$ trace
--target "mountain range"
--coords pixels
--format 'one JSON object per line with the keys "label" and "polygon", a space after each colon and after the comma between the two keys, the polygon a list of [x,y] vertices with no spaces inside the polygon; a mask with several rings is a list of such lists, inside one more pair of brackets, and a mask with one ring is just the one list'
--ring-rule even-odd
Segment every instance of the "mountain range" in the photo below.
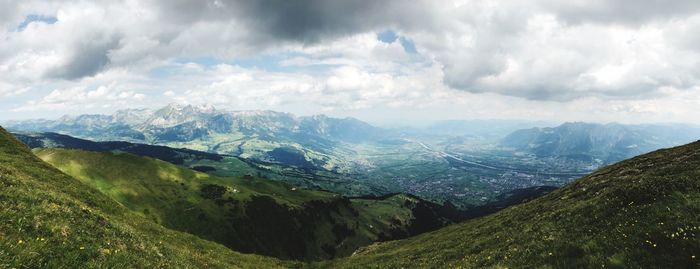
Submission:
{"label": "mountain range", "polygon": [[[180,159],[178,164],[219,176],[259,175],[309,189],[326,190],[349,196],[383,195],[393,193],[409,193],[437,203],[449,202],[463,209],[499,200],[499,195],[520,189],[542,186],[561,186],[602,166],[657,149],[688,143],[700,136],[700,129],[696,126],[672,124],[640,125],[581,123],[565,123],[555,127],[531,127],[551,123],[520,121],[444,121],[423,129],[385,129],[351,118],[338,119],[321,115],[300,117],[287,113],[268,111],[223,111],[210,106],[197,106],[172,104],[156,110],[144,109],[120,110],[111,115],[91,115],[65,116],[55,120],[34,120],[10,122],[7,127],[18,134],[33,135],[38,139],[52,143],[73,143],[57,136],[61,134],[104,143],[99,146],[77,148],[101,151],[128,147],[128,152],[163,159]],[[155,146],[164,146],[179,150],[162,152]]]}
{"label": "mountain range", "polygon": [[[211,106],[200,106],[171,104],[158,110],[140,109],[120,110],[111,115],[90,115],[64,116],[56,120],[35,120],[7,122],[5,126],[11,128],[19,128],[26,131],[55,132],[68,134],[83,138],[103,141],[108,140],[121,140],[152,143],[183,142],[195,140],[220,134],[239,135],[263,139],[288,140],[298,142],[307,140],[322,139],[318,142],[342,141],[355,142],[380,138],[384,130],[353,118],[338,119],[320,115],[297,117],[288,113],[269,111],[220,111]],[[208,150],[218,150],[214,147]]]}
{"label": "mountain range", "polygon": [[[270,221],[269,217],[291,216],[284,213],[310,201],[302,197],[331,201],[335,199],[331,194],[294,190],[292,186],[254,178],[221,179],[126,153],[55,149],[37,149],[33,152],[0,128],[0,186],[2,229],[0,262],[11,267],[113,267],[117,266],[146,267],[338,268],[461,267],[477,268],[530,267],[581,268],[599,267],[692,268],[698,266],[700,207],[700,144],[696,143],[651,153],[617,163],[542,196],[492,214],[405,239],[373,244],[355,251],[350,257],[314,262],[288,261],[236,252],[237,245],[216,244],[205,223],[216,223],[216,218],[229,219],[227,211],[262,214],[256,229],[279,229],[268,224],[296,227],[294,217]],[[387,213],[383,198],[379,200],[365,199],[358,204],[370,213],[360,223],[370,224],[384,221]],[[254,232],[230,239],[271,244],[290,235],[271,231],[267,234]],[[412,196],[392,196],[405,206]],[[183,228],[186,223],[200,223],[191,230]],[[334,219],[314,215],[313,221]],[[343,234],[340,229],[330,228],[331,234]],[[261,207],[258,196],[268,197]],[[403,220],[385,222],[395,226]],[[304,240],[315,239],[302,232]],[[342,214],[331,209],[329,215]],[[334,225],[349,225],[337,220]],[[328,229],[311,225],[316,230]],[[280,208],[273,204],[288,206]]]}
{"label": "mountain range", "polygon": [[181,147],[204,151],[238,156],[270,163],[283,163],[290,161],[305,169],[320,169],[344,173],[351,172],[354,166],[353,161],[345,156],[352,155],[352,150],[344,147],[343,143],[356,143],[381,139],[388,131],[352,118],[339,119],[320,115],[304,117],[297,117],[291,114],[271,111],[222,111],[209,106],[199,106],[172,104],[156,110],[142,109],[120,110],[111,115],[90,115],[64,116],[56,120],[32,120],[6,123],[5,126],[12,130],[59,133],[96,141],[123,141]]}
{"label": "mountain range", "polygon": [[555,156],[586,160],[600,160],[604,163],[610,163],[659,149],[688,143],[697,140],[700,136],[700,127],[696,126],[664,124],[654,125],[626,125],[614,123],[606,124],[599,124],[575,122],[573,123],[565,123],[556,127],[521,129],[510,134],[500,141],[501,146],[533,154],[539,157],[548,157]]}

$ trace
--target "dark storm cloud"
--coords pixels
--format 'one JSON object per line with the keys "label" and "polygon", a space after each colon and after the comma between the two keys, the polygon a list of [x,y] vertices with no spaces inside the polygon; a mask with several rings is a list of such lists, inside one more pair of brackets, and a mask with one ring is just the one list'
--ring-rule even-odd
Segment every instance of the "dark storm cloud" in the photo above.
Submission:
{"label": "dark storm cloud", "polygon": [[261,36],[260,40],[265,40],[270,42],[281,41],[290,41],[306,43],[315,43],[325,39],[367,31],[390,26],[409,29],[434,25],[436,18],[430,14],[435,6],[426,1],[409,1],[389,0],[383,1],[361,0],[354,1],[336,0],[301,0],[297,1],[273,0],[245,1],[247,0],[195,1],[178,0],[155,2],[163,13],[164,18],[175,22],[186,23],[201,21],[215,21],[234,20],[247,26],[252,33]]}
{"label": "dark storm cloud", "polygon": [[243,1],[239,2],[247,22],[258,30],[277,38],[302,42],[317,42],[325,36],[334,36],[365,31],[391,21],[396,14],[381,14],[377,11],[386,5],[394,5],[390,2],[372,1],[335,1],[313,0],[294,1],[274,0],[263,0],[261,1]]}
{"label": "dark storm cloud", "polygon": [[78,79],[85,77],[93,76],[105,68],[110,63],[109,52],[118,46],[119,42],[119,38],[115,35],[114,35],[104,39],[86,40],[77,45],[73,52],[73,54],[68,57],[68,61],[63,65],[48,72],[47,76],[51,77],[67,79],[69,80]]}

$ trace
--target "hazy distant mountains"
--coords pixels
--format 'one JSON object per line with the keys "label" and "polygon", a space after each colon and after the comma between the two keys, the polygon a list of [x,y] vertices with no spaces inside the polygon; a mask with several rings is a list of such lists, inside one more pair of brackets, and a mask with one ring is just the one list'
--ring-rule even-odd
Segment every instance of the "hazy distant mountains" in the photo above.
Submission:
{"label": "hazy distant mountains", "polygon": [[499,142],[501,146],[533,154],[539,157],[559,156],[585,160],[592,159],[598,159],[606,163],[617,161],[658,149],[684,144],[700,139],[700,130],[697,126],[679,125],[625,125],[613,123],[608,124],[577,123],[566,123],[556,127],[548,128],[535,128],[518,130],[508,135]]}
{"label": "hazy distant mountains", "polygon": [[[209,106],[197,106],[172,104],[157,110],[141,109],[120,110],[111,115],[91,115],[65,116],[55,120],[33,120],[9,122],[5,126],[20,131],[55,132],[98,141],[119,140],[145,143],[179,145],[207,151],[231,154],[245,154],[248,146],[269,151],[277,148],[290,146],[299,150],[310,149],[328,155],[338,143],[358,143],[394,139],[399,133],[377,127],[353,118],[333,118],[322,115],[298,117],[291,114],[271,111],[222,111]],[[441,121],[419,132],[449,136],[474,136],[486,139],[500,139],[500,146],[534,154],[538,156],[567,156],[575,158],[598,158],[606,161],[619,160],[660,148],[683,144],[700,139],[700,127],[684,125],[625,125],[621,124],[565,123],[556,127],[528,127],[547,125],[543,122],[509,121]]]}
{"label": "hazy distant mountains", "polygon": [[269,111],[222,111],[209,106],[197,106],[172,104],[157,110],[135,109],[117,111],[112,115],[93,115],[65,116],[55,120],[36,120],[9,122],[6,127],[27,131],[55,132],[99,140],[122,140],[153,143],[178,141],[183,142],[190,141],[213,135],[238,133],[244,136],[255,136],[265,139],[279,140],[284,139],[293,141],[308,139],[302,136],[308,136],[333,141],[360,141],[380,137],[383,131],[366,123],[352,118],[338,119],[319,115],[307,117],[296,117],[292,114]]}
{"label": "hazy distant mountains", "polygon": [[[694,141],[700,138],[700,127],[676,124],[654,125],[625,125],[621,124],[565,123],[556,127],[530,127],[552,125],[544,122],[499,120],[441,121],[423,129],[401,130],[382,129],[353,118],[333,118],[322,115],[298,117],[291,114],[271,111],[228,111],[218,110],[211,106],[199,106],[172,104],[156,110],[140,109],[120,110],[111,115],[92,115],[64,116],[56,120],[33,120],[9,122],[5,126],[15,130],[38,132],[54,132],[97,141],[125,141],[160,145],[233,155],[273,163],[292,165],[306,169],[318,169],[344,173],[354,173],[357,166],[365,160],[358,160],[356,144],[371,144],[398,149],[406,139],[428,143],[439,143],[441,139],[451,145],[463,143],[451,138],[467,137],[496,145],[500,148],[533,155],[537,157],[559,157],[605,164],[645,153],[656,149],[678,145]],[[389,145],[391,141],[401,144]]]}
{"label": "hazy distant mountains", "polygon": [[446,120],[436,122],[421,130],[424,132],[431,134],[466,137],[471,137],[490,140],[497,140],[517,130],[536,127],[551,126],[557,125],[551,122],[537,121],[515,120],[496,120]]}
{"label": "hazy distant mountains", "polygon": [[275,163],[284,163],[292,159],[297,164],[311,168],[347,171],[351,165],[337,155],[338,144],[376,140],[386,135],[387,131],[358,120],[350,118],[339,119],[320,115],[304,117],[297,117],[291,114],[271,111],[228,111],[218,110],[210,106],[197,106],[172,104],[157,110],[140,109],[120,110],[111,115],[91,115],[65,116],[55,120],[34,120],[11,122],[5,124],[8,128],[21,131],[44,132],[54,132],[97,141],[124,141],[172,146],[239,156]]}
{"label": "hazy distant mountains", "polygon": [[[262,169],[269,174],[295,180],[294,184],[321,188],[353,196],[397,192],[407,192],[436,201],[450,201],[461,206],[485,202],[509,190],[545,185],[559,186],[573,180],[575,175],[584,174],[600,166],[658,149],[687,143],[700,139],[700,127],[674,124],[644,125],[566,123],[556,127],[536,127],[550,124],[522,121],[446,121],[424,129],[398,130],[379,128],[353,118],[338,119],[321,115],[300,117],[287,113],[268,111],[222,111],[209,106],[170,105],[156,110],[140,109],[122,110],[110,115],[65,116],[56,120],[33,120],[7,123],[10,130],[30,132],[53,132],[96,141],[126,141],[134,143],[159,145],[239,157],[235,161],[242,166],[254,166],[256,172]],[[205,163],[196,162],[192,166],[213,166]]]}

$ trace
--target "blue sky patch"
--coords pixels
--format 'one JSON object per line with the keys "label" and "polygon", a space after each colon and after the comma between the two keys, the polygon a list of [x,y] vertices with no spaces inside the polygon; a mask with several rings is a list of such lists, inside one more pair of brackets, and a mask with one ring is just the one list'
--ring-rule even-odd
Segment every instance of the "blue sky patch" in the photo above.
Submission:
{"label": "blue sky patch", "polygon": [[386,30],[377,34],[377,39],[382,42],[390,44],[394,42],[395,42],[398,37],[395,32],[390,30]]}
{"label": "blue sky patch", "polygon": [[410,39],[403,36],[398,36],[395,31],[390,30],[386,30],[377,34],[377,39],[382,42],[389,44],[391,44],[398,39],[405,52],[412,54],[417,54],[417,50],[414,42]]}
{"label": "blue sky patch", "polygon": [[416,54],[417,52],[415,45],[415,43],[411,40],[402,36],[402,37],[399,38],[400,43],[404,49],[405,52],[407,53]]}
{"label": "blue sky patch", "polygon": [[53,24],[57,22],[57,18],[53,16],[48,16],[42,15],[32,14],[27,16],[23,22],[18,25],[17,30],[19,31],[23,31],[30,23],[35,22],[40,22],[48,24]]}

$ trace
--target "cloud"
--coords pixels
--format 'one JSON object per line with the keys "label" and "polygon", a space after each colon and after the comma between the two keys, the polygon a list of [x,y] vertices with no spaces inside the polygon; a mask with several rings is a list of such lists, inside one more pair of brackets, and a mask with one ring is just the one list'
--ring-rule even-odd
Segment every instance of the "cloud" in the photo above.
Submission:
{"label": "cloud", "polygon": [[110,62],[110,51],[116,48],[119,43],[119,39],[115,35],[107,36],[89,37],[75,45],[71,50],[64,62],[48,71],[47,76],[68,79],[77,79],[94,75],[105,68]]}
{"label": "cloud", "polygon": [[428,97],[433,89],[431,85],[435,74],[429,72],[440,72],[439,69],[414,71],[411,75],[401,75],[386,73],[373,73],[356,67],[346,66],[334,68],[323,75],[312,76],[286,73],[274,73],[244,69],[237,66],[219,65],[207,72],[216,73],[207,77],[218,77],[212,81],[203,82],[199,85],[178,94],[172,92],[173,99],[182,102],[197,104],[205,104],[209,103],[219,106],[241,109],[273,109],[281,107],[312,107],[320,111],[364,109],[387,104],[393,107],[409,107],[431,102]]}
{"label": "cloud", "polygon": [[29,91],[30,87],[18,87],[12,84],[0,81],[0,97],[9,97],[19,95]]}
{"label": "cloud", "polygon": [[63,89],[55,89],[38,101],[30,101],[23,105],[14,109],[13,112],[22,112],[45,111],[57,110],[68,111],[80,111],[110,108],[116,109],[121,107],[125,107],[137,104],[144,100],[147,97],[143,94],[121,89],[117,83],[99,86],[92,88],[82,87],[78,87]]}
{"label": "cloud", "polygon": [[[519,115],[525,107],[538,106],[543,108],[535,115],[548,116],[546,109],[562,110],[560,106],[585,104],[614,115],[642,113],[640,109],[609,110],[605,105],[633,107],[657,100],[681,100],[677,96],[696,93],[700,75],[700,52],[697,33],[700,28],[700,2],[684,0],[670,2],[657,0],[491,1],[482,0],[418,1],[265,0],[261,1],[227,0],[188,1],[183,0],[111,1],[0,1],[0,96],[41,105],[59,103],[67,111],[87,104],[46,98],[55,89],[63,95],[85,92],[83,100],[107,105],[124,92],[143,95],[143,103],[163,103],[179,98],[197,102],[231,102],[232,106],[297,111],[319,110],[352,111],[382,109],[411,109],[439,104],[445,108],[454,107],[453,114],[471,115],[493,113]],[[87,93],[102,86],[110,92],[89,97]],[[602,118],[606,114],[580,113],[582,109],[569,113],[572,117],[595,114]],[[245,65],[245,59],[260,59],[261,64]],[[57,18],[52,25],[35,18]],[[508,105],[523,106],[506,113]],[[6,101],[0,100],[0,108],[9,106]],[[208,59],[206,64],[196,59]]]}
{"label": "cloud", "polygon": [[425,21],[418,18],[430,13],[434,6],[429,5],[427,1],[414,1],[410,3],[395,0],[379,1],[364,0],[356,1],[328,0],[305,0],[299,1],[265,0],[263,1],[241,1],[237,3],[242,13],[246,15],[245,20],[247,24],[277,40],[289,40],[307,43],[313,43],[325,39],[369,31],[392,24],[408,28],[417,27],[417,23],[424,23]]}
{"label": "cloud", "polygon": [[314,43],[324,40],[374,30],[378,27],[393,25],[409,28],[422,27],[438,18],[429,14],[437,9],[430,1],[413,1],[409,3],[397,0],[374,1],[368,0],[353,1],[333,0],[305,0],[295,1],[273,0],[250,1],[242,0],[176,1],[164,1],[151,1],[151,5],[157,9],[165,20],[178,24],[188,24],[205,21],[210,22],[218,22],[234,20],[245,25],[256,37],[251,42],[269,42],[292,41],[306,43]]}
{"label": "cloud", "polygon": [[426,59],[407,53],[399,42],[388,44],[377,39],[375,34],[363,34],[340,39],[336,41],[299,48],[292,58],[286,60],[281,63],[285,68],[318,68],[311,74],[245,68],[230,64],[221,64],[213,66],[191,63],[184,63],[168,67],[171,72],[184,81],[177,81],[166,87],[172,91],[172,98],[178,101],[199,104],[213,103],[219,107],[230,107],[238,109],[267,109],[278,110],[283,107],[297,110],[314,108],[318,111],[344,111],[366,109],[382,106],[410,108],[432,103],[431,95],[441,87],[441,70],[439,66],[426,64]]}
{"label": "cloud", "polygon": [[603,24],[614,23],[619,23],[634,27],[657,20],[665,20],[685,17],[696,13],[700,11],[700,2],[692,0],[680,0],[671,2],[662,0],[579,0],[567,1],[547,0],[542,3],[543,9],[552,11],[563,21],[576,24],[587,23],[599,23]]}
{"label": "cloud", "polygon": [[6,30],[6,31],[18,29],[16,23],[20,23],[22,19],[20,10],[22,10],[21,3],[20,1],[6,0],[0,0],[0,17],[0,29]]}
{"label": "cloud", "polygon": [[677,21],[651,22],[633,27],[626,25],[594,23],[569,24],[554,10],[546,13],[537,8],[515,5],[510,2],[489,3],[476,1],[473,5],[464,6],[454,12],[453,17],[468,17],[460,27],[454,27],[438,34],[429,33],[415,37],[417,44],[427,45],[423,52],[431,54],[444,68],[444,82],[451,87],[475,93],[490,92],[536,100],[568,101],[580,98],[595,96],[607,98],[638,99],[662,94],[664,88],[688,89],[698,81],[698,77],[692,66],[700,59],[698,54],[678,52],[673,44],[669,44],[663,33],[676,27]]}

